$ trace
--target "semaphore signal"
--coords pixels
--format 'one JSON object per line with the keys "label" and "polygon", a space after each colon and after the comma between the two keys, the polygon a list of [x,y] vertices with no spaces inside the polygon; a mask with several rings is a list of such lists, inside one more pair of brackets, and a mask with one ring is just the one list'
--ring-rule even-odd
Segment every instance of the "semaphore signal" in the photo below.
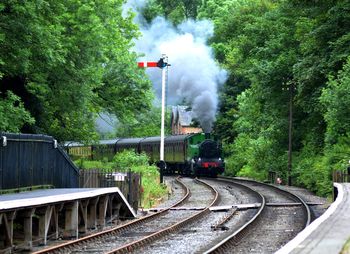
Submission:
{"label": "semaphore signal", "polygon": [[138,62],[138,67],[141,68],[155,67],[162,68],[169,66],[170,66],[167,62],[165,58],[167,57],[163,57],[157,62]]}
{"label": "semaphore signal", "polygon": [[138,62],[138,67],[141,68],[153,67],[157,67],[157,62]]}
{"label": "semaphore signal", "polygon": [[165,89],[166,83],[167,69],[169,68],[164,68],[170,66],[170,64],[168,64],[168,58],[164,53],[158,62],[138,62],[138,67],[143,68],[153,67],[157,67],[162,69],[162,90],[161,121],[161,131],[160,152],[160,160],[159,164],[160,172],[160,181],[162,184],[163,180],[163,170],[165,170],[166,166],[164,159],[164,132],[165,126],[164,128],[165,116]]}

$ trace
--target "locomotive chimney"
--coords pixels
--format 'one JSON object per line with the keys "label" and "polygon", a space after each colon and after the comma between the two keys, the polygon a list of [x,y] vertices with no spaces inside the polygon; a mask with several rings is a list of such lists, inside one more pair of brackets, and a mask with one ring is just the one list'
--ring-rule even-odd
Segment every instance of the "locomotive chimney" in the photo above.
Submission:
{"label": "locomotive chimney", "polygon": [[205,133],[205,139],[210,139],[210,133]]}

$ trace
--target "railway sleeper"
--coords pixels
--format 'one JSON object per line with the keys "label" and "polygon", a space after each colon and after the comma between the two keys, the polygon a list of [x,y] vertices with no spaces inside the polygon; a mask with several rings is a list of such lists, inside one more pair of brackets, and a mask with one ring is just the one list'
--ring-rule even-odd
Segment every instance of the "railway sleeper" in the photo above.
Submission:
{"label": "railway sleeper", "polygon": [[231,219],[238,209],[237,207],[232,207],[232,208],[227,215],[222,218],[217,224],[211,226],[211,229],[215,231],[220,229],[221,230],[228,230],[228,227],[224,226],[224,225],[227,221]]}

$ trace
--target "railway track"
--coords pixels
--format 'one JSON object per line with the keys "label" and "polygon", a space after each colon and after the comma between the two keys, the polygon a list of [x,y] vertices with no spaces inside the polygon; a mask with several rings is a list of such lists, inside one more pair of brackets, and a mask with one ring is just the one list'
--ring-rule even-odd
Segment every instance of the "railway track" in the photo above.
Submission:
{"label": "railway track", "polygon": [[192,224],[187,226],[175,233],[169,235],[165,238],[154,243],[141,250],[141,253],[151,253],[156,254],[165,253],[169,254],[176,253],[202,253],[213,246],[213,241],[217,241],[226,237],[233,230],[237,230],[248,221],[252,219],[260,210],[260,204],[264,202],[264,197],[260,195],[255,191],[243,185],[232,183],[226,183],[212,179],[203,180],[214,187],[220,193],[220,199],[215,207],[210,208],[211,212],[206,214],[204,217]]}
{"label": "railway track", "polygon": [[266,203],[261,205],[259,213],[239,229],[228,236],[203,253],[232,253],[233,250],[236,253],[273,253],[281,247],[309,224],[311,219],[311,214],[308,205],[298,196],[287,191],[274,186],[248,180],[242,180],[227,178],[220,178],[221,181],[233,182],[242,184],[258,192],[265,197]]}
{"label": "railway track", "polygon": [[252,252],[261,253],[272,253],[279,249],[281,242],[280,238],[275,242],[276,234],[281,236],[281,230],[287,232],[286,238],[281,239],[287,241],[292,239],[294,234],[298,233],[303,227],[309,223],[310,217],[306,207],[305,213],[301,212],[296,213],[297,220],[301,220],[296,229],[289,228],[293,223],[286,221],[277,228],[273,221],[279,220],[279,216],[293,218],[294,210],[298,211],[301,206],[302,200],[290,193],[282,191],[278,188],[268,185],[259,185],[259,183],[254,182],[250,185],[245,182],[229,179],[222,179],[205,179],[205,181],[216,188],[220,195],[220,201],[217,207],[210,207],[211,212],[200,220],[144,248],[140,253],[152,253],[156,254],[165,253],[234,253],[248,253]]}
{"label": "railway track", "polygon": [[[186,209],[186,202],[188,206],[193,206],[193,200],[197,195],[191,196],[189,188],[178,179],[178,181],[184,189],[185,194],[182,199],[171,206],[164,208],[157,212],[126,224],[115,228],[94,234],[89,236],[35,252],[36,254],[43,253],[124,253],[137,249],[157,239],[177,230],[187,224],[199,218],[209,212],[209,208],[217,202],[218,198],[218,193],[207,184],[199,180],[195,180],[195,185],[198,192],[205,193],[207,203],[204,209],[196,210],[190,210]],[[171,210],[180,206],[184,206],[183,211],[175,210]],[[208,196],[212,197],[208,203]]]}
{"label": "railway track", "polygon": [[[194,180],[190,178],[182,178],[179,182],[184,190],[182,199],[170,206],[164,206],[154,209],[155,213],[113,229],[51,248],[45,249],[36,253],[148,253],[272,253],[276,251],[310,223],[310,212],[306,203],[299,197],[277,187],[252,181],[227,178]],[[175,195],[179,198],[179,194]]]}

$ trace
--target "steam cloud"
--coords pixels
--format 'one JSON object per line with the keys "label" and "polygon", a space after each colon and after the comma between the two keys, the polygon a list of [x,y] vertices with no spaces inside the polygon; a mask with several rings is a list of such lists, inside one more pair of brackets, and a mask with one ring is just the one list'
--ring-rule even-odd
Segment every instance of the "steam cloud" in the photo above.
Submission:
{"label": "steam cloud", "polygon": [[[168,75],[167,100],[168,104],[173,104],[180,103],[184,100],[191,105],[193,113],[200,123],[205,132],[210,132],[215,118],[218,102],[218,96],[217,92],[218,86],[224,83],[227,76],[225,71],[221,69],[215,61],[213,55],[211,48],[206,45],[207,39],[213,35],[213,24],[207,20],[196,21],[188,20],[176,27],[173,26],[162,17],[155,18],[150,25],[147,25],[137,13],[135,20],[140,26],[142,36],[139,40],[135,42],[135,50],[146,55],[139,60],[141,61],[158,61],[163,54],[168,55],[170,67]],[[146,71],[154,85],[154,88],[159,98],[161,93],[161,71],[157,68],[148,68]],[[145,1],[128,1],[127,7],[132,7],[134,11],[143,7]]]}

